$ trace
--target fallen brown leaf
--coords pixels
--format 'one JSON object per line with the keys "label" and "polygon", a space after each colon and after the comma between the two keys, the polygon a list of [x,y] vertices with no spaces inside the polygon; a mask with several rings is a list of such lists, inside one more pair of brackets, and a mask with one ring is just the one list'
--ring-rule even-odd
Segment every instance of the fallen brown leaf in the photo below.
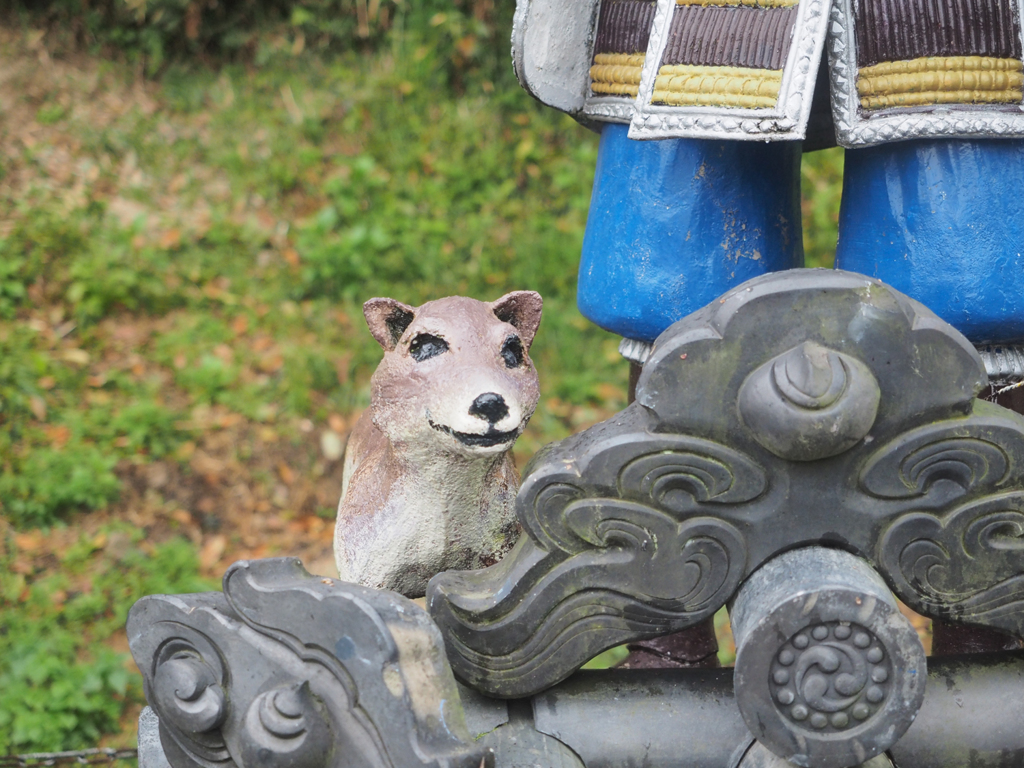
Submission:
{"label": "fallen brown leaf", "polygon": [[261,544],[251,548],[239,550],[232,555],[236,558],[239,559],[253,560],[267,557],[270,552],[269,546]]}
{"label": "fallen brown leaf", "polygon": [[259,360],[257,366],[263,373],[275,373],[283,367],[284,361],[283,356],[279,354],[268,354]]}
{"label": "fallen brown leaf", "polygon": [[227,541],[226,537],[220,533],[207,538],[204,542],[199,555],[199,563],[202,570],[210,570],[220,559],[226,549]]}
{"label": "fallen brown leaf", "polygon": [[625,393],[619,387],[609,383],[600,383],[595,388],[598,395],[607,403],[613,403],[625,399]]}
{"label": "fallen brown leaf", "polygon": [[45,421],[47,414],[47,409],[46,402],[41,397],[33,395],[29,400],[29,406],[32,413],[39,421]]}
{"label": "fallen brown leaf", "polygon": [[271,337],[264,335],[257,336],[252,345],[253,352],[261,353],[266,351],[272,347],[274,343]]}
{"label": "fallen brown leaf", "polygon": [[181,242],[181,231],[175,227],[164,232],[159,239],[159,243],[160,247],[166,250],[174,249],[180,246]]}
{"label": "fallen brown leaf", "polygon": [[43,539],[42,534],[38,531],[30,531],[30,532],[15,534],[14,541],[19,550],[30,554],[39,550],[43,543]]}
{"label": "fallen brown leaf", "polygon": [[241,414],[229,412],[218,416],[215,421],[217,426],[224,429],[230,428],[241,424],[245,419]]}
{"label": "fallen brown leaf", "polygon": [[64,447],[70,439],[71,433],[69,428],[65,425],[56,425],[47,427],[46,432],[47,436],[50,440],[52,446],[58,450]]}
{"label": "fallen brown leaf", "polygon": [[340,354],[335,363],[336,374],[339,384],[343,385],[347,384],[350,378],[350,367],[353,356],[350,352]]}
{"label": "fallen brown leaf", "polygon": [[231,347],[225,344],[219,344],[214,347],[213,352],[214,356],[226,363],[231,364],[234,360],[234,352]]}
{"label": "fallen brown leaf", "polygon": [[291,486],[294,482],[296,477],[294,471],[284,462],[282,461],[278,463],[278,469],[279,475],[284,483]]}
{"label": "fallen brown leaf", "polygon": [[206,481],[212,485],[217,485],[221,483],[225,469],[225,463],[202,450],[196,450],[190,461],[190,465],[195,472],[203,477]]}

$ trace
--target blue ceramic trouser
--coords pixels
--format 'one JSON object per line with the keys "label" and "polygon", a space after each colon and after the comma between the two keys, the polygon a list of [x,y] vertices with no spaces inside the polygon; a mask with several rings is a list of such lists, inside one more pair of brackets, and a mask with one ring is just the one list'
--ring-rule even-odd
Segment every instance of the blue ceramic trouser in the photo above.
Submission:
{"label": "blue ceramic trouser", "polygon": [[846,152],[836,267],[874,276],[923,303],[975,342],[1021,342],[1024,335],[1024,140],[930,140],[897,143]]}
{"label": "blue ceramic trouser", "polygon": [[802,266],[803,259],[799,193],[800,143],[725,142],[682,139],[643,142],[628,140],[625,125],[607,124],[603,127],[579,274],[578,303],[582,313],[598,325],[633,340],[651,341],[672,323],[707,304],[733,286],[767,272]]}
{"label": "blue ceramic trouser", "polygon": [[[799,144],[688,140],[630,141],[625,126],[609,124],[603,130],[579,276],[578,307],[595,324],[629,338],[651,341],[671,323],[696,310],[739,283],[766,272],[803,266],[799,204]],[[930,140],[897,143],[847,152],[836,267],[874,276],[925,304],[975,342],[1024,342],[1024,140]]]}

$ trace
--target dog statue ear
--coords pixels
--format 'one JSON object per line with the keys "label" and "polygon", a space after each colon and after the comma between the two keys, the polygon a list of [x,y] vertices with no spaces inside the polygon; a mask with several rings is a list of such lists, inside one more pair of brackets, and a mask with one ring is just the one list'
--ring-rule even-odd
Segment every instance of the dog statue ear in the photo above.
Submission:
{"label": "dog statue ear", "polygon": [[415,308],[409,306],[390,298],[371,298],[363,304],[363,313],[371,333],[385,351],[392,351],[404,332],[412,322],[415,316]]}
{"label": "dog statue ear", "polygon": [[543,301],[541,296],[533,291],[514,291],[503,296],[492,303],[492,310],[499,320],[511,324],[519,331],[522,342],[528,349],[531,345],[540,323],[541,319]]}

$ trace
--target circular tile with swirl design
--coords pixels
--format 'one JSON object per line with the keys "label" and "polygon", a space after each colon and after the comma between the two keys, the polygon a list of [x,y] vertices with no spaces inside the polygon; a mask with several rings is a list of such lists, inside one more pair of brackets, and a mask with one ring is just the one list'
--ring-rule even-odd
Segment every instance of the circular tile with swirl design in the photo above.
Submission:
{"label": "circular tile with swirl design", "polygon": [[866,561],[846,552],[809,546],[776,557],[751,576],[738,593],[730,612],[738,650],[734,674],[737,704],[748,727],[769,750],[795,764],[825,768],[850,768],[890,749],[913,722],[924,698],[926,660],[919,638],[885,584]]}

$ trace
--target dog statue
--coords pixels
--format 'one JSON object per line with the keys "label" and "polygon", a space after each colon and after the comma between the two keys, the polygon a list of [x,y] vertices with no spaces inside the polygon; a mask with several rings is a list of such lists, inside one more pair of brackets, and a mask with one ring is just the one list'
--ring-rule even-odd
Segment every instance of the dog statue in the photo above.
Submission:
{"label": "dog statue", "polygon": [[528,353],[541,319],[542,298],[533,291],[516,291],[490,303],[463,297],[442,298],[414,308],[388,298],[372,298],[364,304],[364,315],[372,335],[386,351],[371,380],[371,405],[356,423],[347,445],[334,542],[336,562],[342,580],[397,591],[408,597],[423,596],[430,577],[444,570],[481,568],[496,562],[512,547],[519,532],[513,507],[520,480],[510,450],[534,411],[539,397],[538,377]]}

